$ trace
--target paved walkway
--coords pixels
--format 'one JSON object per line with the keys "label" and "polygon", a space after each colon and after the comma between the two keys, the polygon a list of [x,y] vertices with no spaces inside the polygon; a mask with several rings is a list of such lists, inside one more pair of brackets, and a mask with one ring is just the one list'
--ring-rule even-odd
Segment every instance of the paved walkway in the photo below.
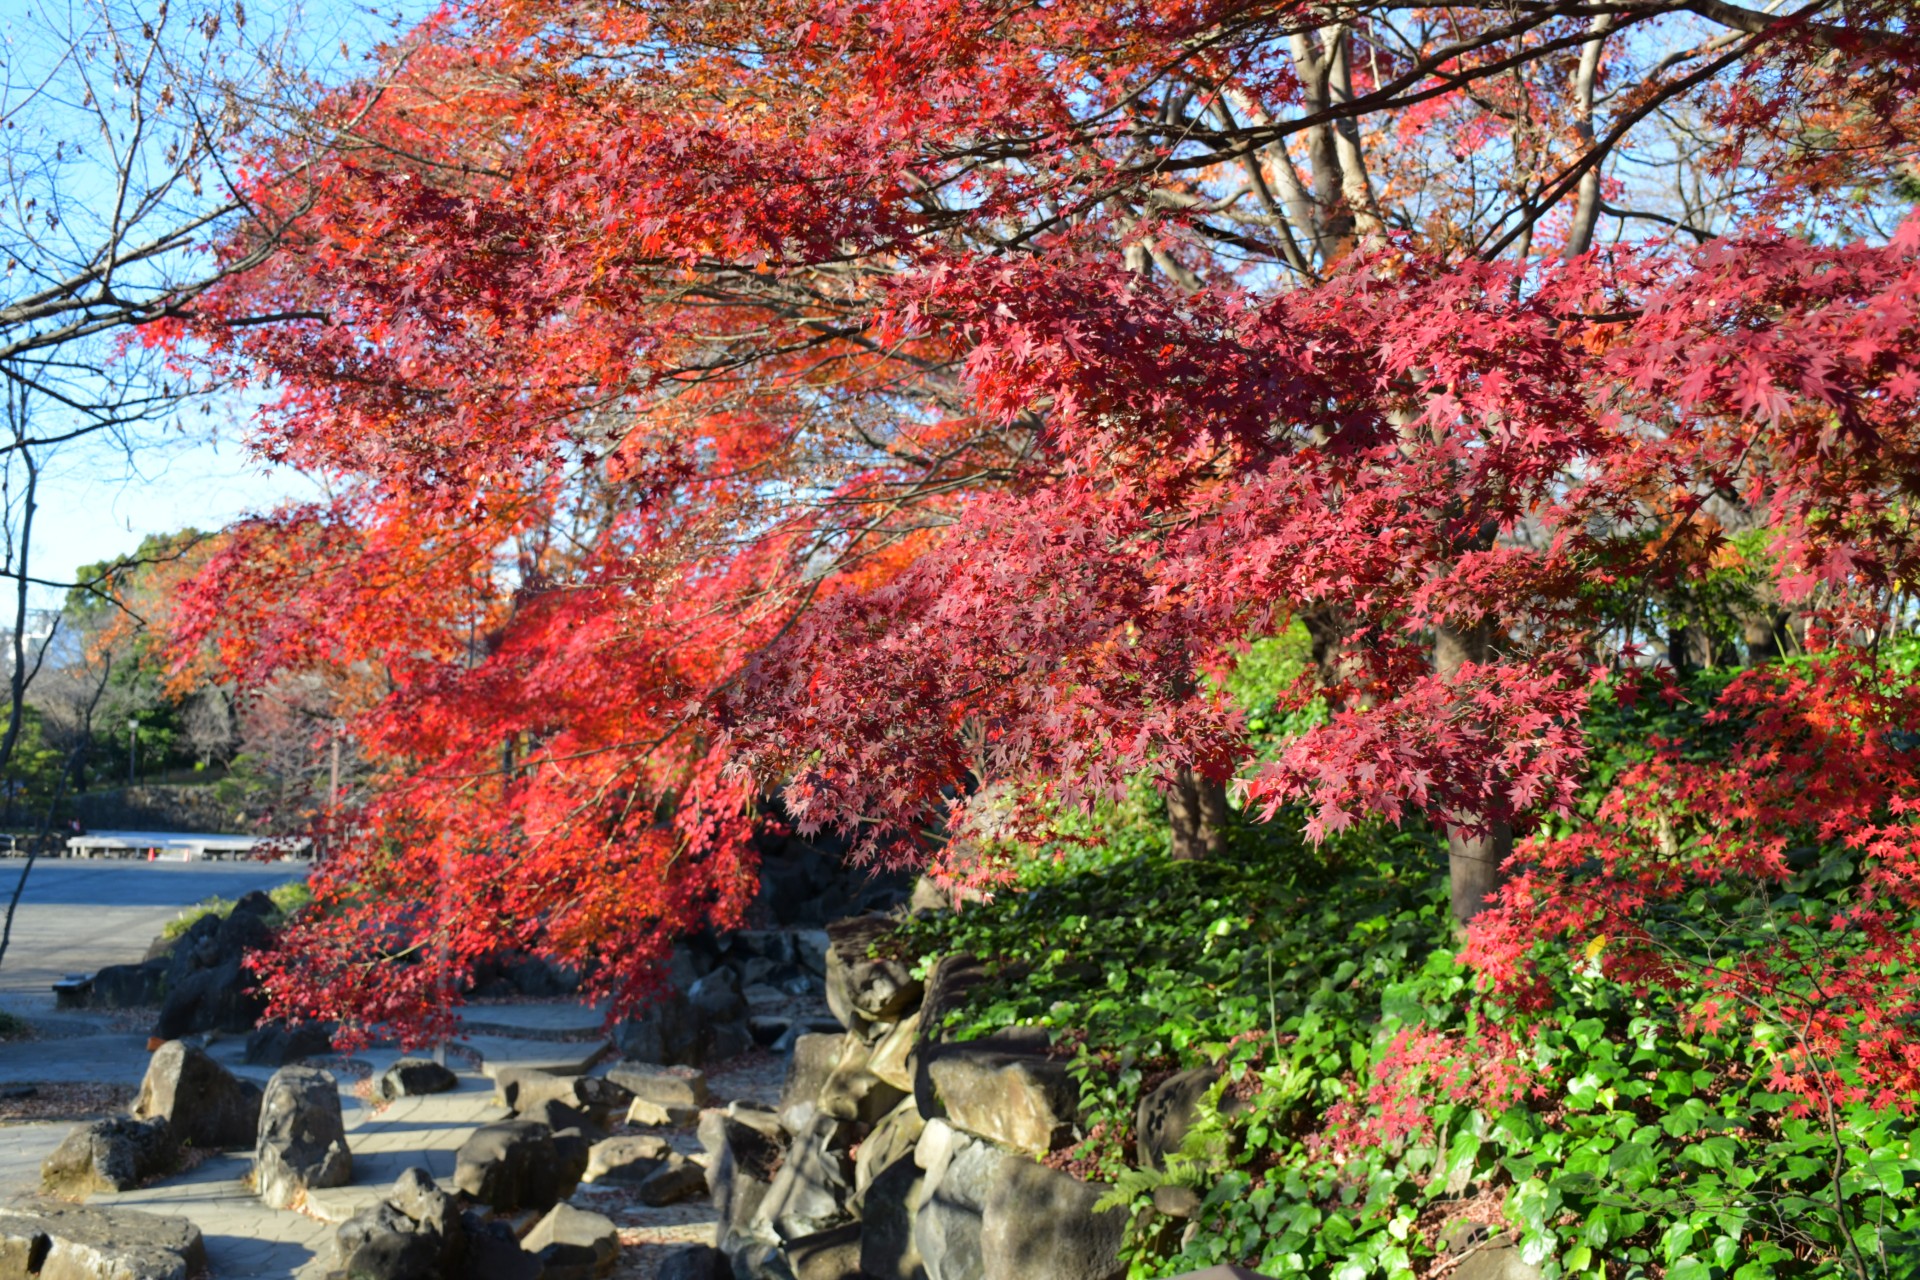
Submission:
{"label": "paved walkway", "polygon": [[[7,954],[0,961],[0,1009],[34,1017],[52,1008],[51,983],[71,973],[91,973],[109,964],[138,962],[162,927],[184,907],[213,896],[233,898],[253,889],[267,889],[305,876],[305,864],[217,863],[152,863],[110,860],[40,859],[33,866],[18,910]],[[0,914],[27,864],[22,858],[0,859]]]}

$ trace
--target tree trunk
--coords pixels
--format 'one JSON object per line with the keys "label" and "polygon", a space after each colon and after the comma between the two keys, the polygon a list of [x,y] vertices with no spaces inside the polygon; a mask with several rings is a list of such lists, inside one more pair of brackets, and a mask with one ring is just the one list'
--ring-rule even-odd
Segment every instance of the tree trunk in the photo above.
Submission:
{"label": "tree trunk", "polygon": [[[1464,926],[1478,914],[1504,882],[1504,865],[1513,849],[1514,835],[1511,823],[1480,821],[1483,815],[1467,815],[1447,826],[1451,910],[1457,924]],[[1487,662],[1493,651],[1492,629],[1484,623],[1467,631],[1443,626],[1436,629],[1433,656],[1434,669],[1443,679],[1452,680],[1464,664]]]}
{"label": "tree trunk", "polygon": [[1449,856],[1450,901],[1456,923],[1463,926],[1472,920],[1504,883],[1504,863],[1513,850],[1514,837],[1511,824],[1493,823],[1483,832],[1475,836],[1462,826],[1449,826],[1447,832]]}
{"label": "tree trunk", "polygon": [[1225,832],[1228,816],[1225,785],[1197,773],[1183,765],[1175,775],[1175,784],[1166,795],[1171,832],[1171,849],[1173,860],[1186,861],[1220,857],[1225,851]]}
{"label": "tree trunk", "polygon": [[1762,602],[1755,610],[1738,614],[1746,665],[1757,666],[1779,660],[1789,655],[1794,647],[1793,615],[1769,603]]}

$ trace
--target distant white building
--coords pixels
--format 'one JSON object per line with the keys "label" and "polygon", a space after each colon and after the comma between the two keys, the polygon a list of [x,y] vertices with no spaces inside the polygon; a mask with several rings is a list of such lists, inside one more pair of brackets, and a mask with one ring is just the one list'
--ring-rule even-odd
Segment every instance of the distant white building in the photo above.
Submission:
{"label": "distant white building", "polygon": [[[57,651],[60,642],[68,633],[60,627],[61,613],[58,609],[33,609],[28,612],[27,625],[23,635],[25,660],[30,671],[38,664],[42,670],[57,666],[60,655]],[[11,628],[0,629],[0,671],[9,680],[13,673],[14,636]],[[55,645],[56,652],[46,654],[43,661],[41,656],[51,642]]]}

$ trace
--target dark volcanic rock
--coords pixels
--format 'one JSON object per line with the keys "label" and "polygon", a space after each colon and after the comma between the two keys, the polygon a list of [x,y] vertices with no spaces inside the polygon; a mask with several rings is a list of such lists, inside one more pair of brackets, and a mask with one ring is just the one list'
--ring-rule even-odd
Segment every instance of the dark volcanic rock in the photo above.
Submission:
{"label": "dark volcanic rock", "polygon": [[695,1163],[676,1153],[672,1153],[638,1184],[637,1197],[645,1204],[652,1207],[661,1207],[682,1202],[704,1194],[707,1188],[705,1171]]}
{"label": "dark volcanic rock", "polygon": [[290,1027],[278,1019],[261,1025],[248,1036],[244,1060],[251,1065],[281,1067],[308,1058],[325,1056],[332,1051],[333,1023],[309,1022]]}
{"label": "dark volcanic rock", "polygon": [[704,1245],[691,1245],[676,1249],[664,1257],[657,1273],[657,1280],[734,1280],[734,1273],[726,1255],[718,1249]]}
{"label": "dark volcanic rock", "polygon": [[619,1257],[618,1231],[613,1222],[600,1214],[588,1212],[563,1203],[555,1206],[522,1240],[522,1247],[542,1260],[544,1280],[591,1280],[608,1275],[613,1269]]}
{"label": "dark volcanic rock", "polygon": [[280,1069],[269,1081],[261,1107],[253,1176],[256,1191],[267,1206],[284,1209],[292,1207],[307,1189],[343,1186],[350,1180],[352,1161],[345,1135],[337,1081],[329,1072],[309,1067],[291,1066]]}
{"label": "dark volcanic rock", "polygon": [[458,1087],[458,1077],[450,1068],[427,1059],[403,1058],[391,1066],[381,1075],[377,1091],[380,1097],[390,1100],[403,1097],[420,1096],[450,1091]]}
{"label": "dark volcanic rock", "polygon": [[517,1120],[486,1126],[476,1131],[456,1153],[455,1185],[459,1190],[503,1213],[526,1209],[546,1210],[573,1192],[585,1170],[589,1148],[576,1132],[561,1141],[547,1127],[529,1121]]}
{"label": "dark volcanic rock", "polygon": [[224,1150],[248,1147],[257,1136],[262,1100],[261,1086],[238,1078],[200,1049],[174,1040],[162,1045],[152,1056],[132,1111],[134,1118],[165,1120],[175,1142],[206,1150]]}
{"label": "dark volcanic rock", "polygon": [[221,963],[190,972],[177,983],[171,982],[153,1032],[159,1039],[170,1040],[201,1031],[250,1032],[266,1006],[237,955]]}
{"label": "dark volcanic rock", "polygon": [[93,977],[87,1000],[89,1008],[119,1010],[153,1006],[161,1003],[165,985],[166,967],[158,963],[144,963],[137,965],[115,965],[102,968]]}
{"label": "dark volcanic rock", "polygon": [[82,1196],[96,1192],[131,1190],[147,1179],[171,1170],[177,1159],[177,1146],[165,1119],[137,1120],[130,1117],[116,1117],[77,1126],[41,1164],[42,1187],[53,1194]]}

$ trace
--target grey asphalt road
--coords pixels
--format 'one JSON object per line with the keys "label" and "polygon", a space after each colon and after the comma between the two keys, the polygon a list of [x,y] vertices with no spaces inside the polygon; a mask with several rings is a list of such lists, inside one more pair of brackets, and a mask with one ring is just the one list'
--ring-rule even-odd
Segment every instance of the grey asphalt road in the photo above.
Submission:
{"label": "grey asphalt road", "polygon": [[[51,1008],[50,984],[69,973],[91,973],[106,964],[138,962],[161,927],[184,907],[212,896],[232,898],[253,889],[267,889],[305,875],[304,863],[151,863],[130,861],[53,859],[37,861],[28,877],[6,954],[0,961],[0,1007],[25,1015]],[[0,913],[18,883],[24,859],[0,859]]]}

